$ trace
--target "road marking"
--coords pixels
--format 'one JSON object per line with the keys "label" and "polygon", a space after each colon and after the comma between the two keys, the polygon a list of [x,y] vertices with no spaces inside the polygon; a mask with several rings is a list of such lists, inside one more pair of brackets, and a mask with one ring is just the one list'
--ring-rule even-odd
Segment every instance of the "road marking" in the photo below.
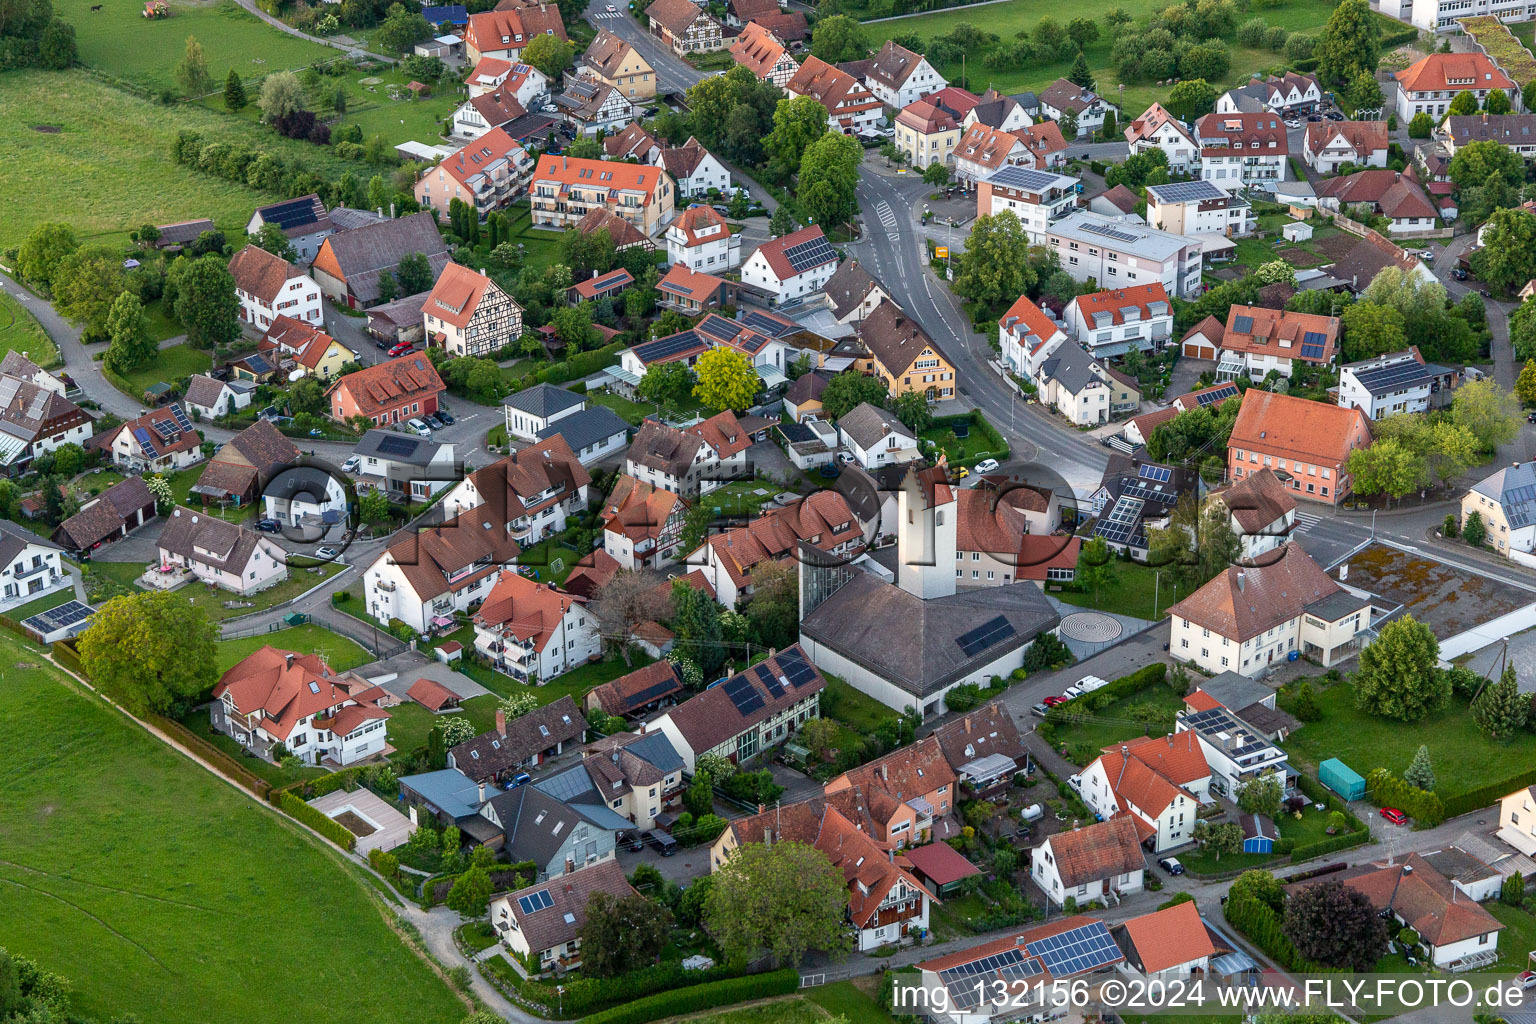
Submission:
{"label": "road marking", "polygon": [[889,203],[884,200],[880,200],[876,205],[876,212],[882,224],[889,230],[894,230],[897,225],[897,221],[895,213]]}
{"label": "road marking", "polygon": [[599,19],[617,19],[621,17],[620,12],[610,12],[605,11],[601,12],[597,12],[592,16]]}
{"label": "road marking", "polygon": [[1298,524],[1295,531],[1299,533],[1306,532],[1321,522],[1321,516],[1316,514],[1298,511],[1296,517]]}

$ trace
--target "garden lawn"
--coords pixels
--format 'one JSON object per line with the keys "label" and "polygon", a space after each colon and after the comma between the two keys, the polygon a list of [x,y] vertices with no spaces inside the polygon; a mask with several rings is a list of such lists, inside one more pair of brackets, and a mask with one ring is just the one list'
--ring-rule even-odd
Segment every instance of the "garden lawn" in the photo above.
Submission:
{"label": "garden lawn", "polygon": [[[17,299],[8,293],[0,291],[0,353],[12,351],[20,352],[44,368],[56,366],[62,361],[57,348],[35,316]],[[0,132],[6,130],[0,126]]]}
{"label": "garden lawn", "polygon": [[307,654],[319,654],[335,672],[341,672],[374,661],[373,656],[357,643],[314,623],[310,623],[267,633],[216,642],[217,669],[222,674],[242,659],[265,646]]}
{"label": "garden lawn", "polygon": [[1081,766],[1088,764],[1107,746],[1147,735],[1147,728],[1134,720],[1130,712],[1135,705],[1147,704],[1167,710],[1170,718],[1184,707],[1182,698],[1176,695],[1169,686],[1156,684],[1140,692],[1114,702],[1092,715],[1090,721],[1054,725],[1054,736],[1058,746],[1065,744],[1068,748],[1068,759]]}
{"label": "garden lawn", "polygon": [[638,426],[645,417],[655,415],[659,410],[655,404],[632,401],[620,395],[607,391],[597,391],[586,394],[587,400],[594,405],[606,406],[631,425]]}
{"label": "garden lawn", "polygon": [[413,701],[405,701],[389,709],[390,718],[387,724],[388,741],[400,755],[408,758],[414,750],[426,744],[429,732],[443,719],[454,717],[465,717],[473,726],[477,735],[494,727],[499,698],[494,695],[482,695],[462,702],[462,711],[437,715]]}
{"label": "garden lawn", "polygon": [[[353,868],[270,809],[196,766],[95,699],[80,693],[51,668],[13,669],[0,692],[0,775],[6,779],[6,799],[0,803],[0,833],[6,836],[0,883],[0,944],[68,977],[74,992],[71,1013],[100,1020],[128,1014],[160,1024],[269,1020],[298,1024],[375,1019],[382,1005],[398,1024],[455,1024],[467,1010],[389,928],[369,888]],[[19,641],[0,637],[0,658],[36,660]],[[346,955],[315,956],[315,949],[346,950]],[[302,942],[274,941],[284,935],[304,937]]]}
{"label": "garden lawn", "polygon": [[557,544],[549,539],[523,548],[517,558],[517,565],[529,567],[536,574],[534,578],[541,582],[552,582],[559,585],[563,583],[581,556],[575,549],[563,544]]}
{"label": "garden lawn", "polygon": [[727,516],[756,517],[767,502],[783,489],[771,481],[751,479],[735,481],[710,491],[700,497],[700,501],[714,510],[716,515]]}
{"label": "garden lawn", "polygon": [[150,336],[158,342],[172,338],[184,333],[184,329],[167,308],[162,299],[157,299],[145,305],[144,309],[146,321]]}
{"label": "garden lawn", "polygon": [[931,908],[931,926],[938,941],[975,934],[968,921],[986,912],[988,906],[981,896],[974,894],[949,897]]}
{"label": "garden lawn", "polygon": [[[1214,874],[1246,869],[1288,859],[1288,854],[1224,854],[1218,861],[1213,855],[1197,850],[1178,854],[1178,859],[1188,871],[1197,874]],[[1284,813],[1274,821],[1280,838],[1293,840],[1296,845],[1306,845],[1330,838],[1326,831],[1331,813],[1326,811],[1318,812],[1309,804],[1304,810],[1300,821]]]}
{"label": "garden lawn", "polygon": [[[966,23],[1010,41],[1019,30],[1032,30],[1042,16],[1050,15],[1063,27],[1075,17],[1086,17],[1097,21],[1101,37],[1085,49],[1086,58],[1102,96],[1123,108],[1120,123],[1138,116],[1151,102],[1167,98],[1167,89],[1148,82],[1121,88],[1109,60],[1113,40],[1102,24],[1103,15],[1113,7],[1122,6],[1141,23],[1152,12],[1168,5],[1160,0],[1091,0],[1086,4],[1056,0],[1010,0],[1004,3],[938,11],[920,16],[864,25],[869,44],[876,49],[886,39],[913,32],[925,40],[951,32],[957,24]],[[971,91],[980,93],[990,86],[1010,95],[1025,90],[1037,91],[1070,73],[1072,57],[1046,63],[1031,60],[1026,68],[995,70],[983,64],[984,53],[968,52],[964,69],[969,73]],[[1237,25],[1251,17],[1261,17],[1269,24],[1316,34],[1325,24],[1335,5],[1327,0],[1283,0],[1279,4],[1237,15]],[[1232,59],[1230,74],[1211,83],[1220,92],[1247,80],[1251,72],[1282,63],[1282,54],[1236,46],[1233,38],[1227,37]],[[959,84],[961,67],[958,63],[936,68],[953,84]],[[1389,32],[1402,26],[1382,18],[1383,30]]]}
{"label": "garden lawn", "polygon": [[699,1016],[689,1016],[685,1018],[668,1018],[673,1021],[686,1021],[690,1024],[814,1024],[828,1020],[829,1014],[813,1002],[804,997],[796,995],[734,1009],[721,1010]]}
{"label": "garden lawn", "polygon": [[[1416,723],[1403,723],[1370,715],[1355,709],[1352,688],[1344,681],[1315,692],[1322,718],[1294,730],[1283,743],[1292,764],[1314,775],[1319,762],[1336,756],[1363,777],[1382,766],[1399,775],[1408,767],[1419,745],[1427,745],[1437,774],[1435,792],[1443,798],[1458,795],[1476,787],[1506,779],[1536,761],[1536,735],[1523,730],[1507,744],[1490,740],[1472,721],[1466,701],[1453,697],[1447,708]],[[1315,689],[1321,680],[1312,680]]]}
{"label": "garden lawn", "polygon": [[171,487],[173,501],[179,505],[187,506],[233,523],[239,523],[250,517],[257,507],[253,504],[221,508],[212,504],[204,506],[201,497],[193,499],[191,495],[191,489],[200,479],[207,467],[207,463],[200,463],[174,473],[167,478]]}
{"label": "garden lawn", "polygon": [[[231,237],[239,237],[255,205],[283,198],[170,163],[170,148],[179,130],[196,130],[208,141],[243,142],[276,154],[298,156],[323,173],[348,165],[325,148],[279,137],[271,130],[191,105],[161,106],[103,84],[82,70],[62,72],[12,71],[0,77],[0,153],[0,194],[26,197],[26,202],[11,202],[0,222],[0,248],[19,245],[33,227],[44,221],[67,220],[81,239],[128,245],[127,232],[145,223],[161,224],[197,217],[209,217]],[[123,53],[138,56],[168,74],[179,56],[183,34],[175,36],[175,54],[116,44]],[[110,15],[84,13],[85,0],[79,0],[81,13],[74,15],[71,3],[55,9],[82,30]],[[139,4],[119,0],[120,7],[137,25]],[[161,29],[178,24],[174,18],[156,25]],[[290,38],[273,32],[274,43]]]}
{"label": "garden lawn", "polygon": [[[249,615],[268,609],[297,597],[325,580],[338,574],[345,567],[329,561],[312,569],[290,568],[288,578],[249,597],[241,597],[225,590],[196,581],[186,584],[174,592],[202,609],[215,621]],[[93,562],[89,571],[98,572],[131,589],[138,589],[133,582],[142,574],[149,563],[133,562]],[[225,601],[249,602],[249,606],[224,608]]]}
{"label": "garden lawn", "polygon": [[896,713],[882,703],[854,688],[839,677],[823,672],[827,682],[821,700],[822,713],[844,725],[861,735],[871,734],[887,721],[896,717]]}
{"label": "garden lawn", "polygon": [[[819,1006],[830,1014],[844,1016],[850,1024],[895,1024],[895,1019],[884,1010],[882,1006],[853,980],[818,986],[804,991],[804,997]],[[874,977],[862,980],[875,981]]]}
{"label": "garden lawn", "polygon": [[524,253],[523,267],[541,270],[561,261],[560,240],[562,232],[554,229],[533,227],[529,204],[525,201],[510,205],[505,211],[509,219],[509,241],[515,246],[522,245]]}
{"label": "garden lawn", "polygon": [[1536,948],[1536,918],[1523,909],[1504,905],[1495,898],[1482,906],[1507,927],[1499,933],[1499,962],[1492,970],[1503,972],[1528,970],[1532,965],[1528,962],[1528,952]]}
{"label": "garden lawn", "polygon": [[193,347],[188,343],[159,350],[157,358],[152,362],[121,375],[131,389],[127,394],[138,400],[147,388],[159,382],[175,385],[183,379],[194,374],[205,373],[211,366],[211,357],[207,351]]}
{"label": "garden lawn", "polygon": [[75,594],[73,588],[65,588],[6,611],[5,616],[17,622],[21,622],[29,617],[59,606],[75,599]]}
{"label": "garden lawn", "polygon": [[148,90],[174,89],[178,100],[182,94],[173,74],[188,36],[196,36],[202,46],[215,92],[220,94],[229,71],[233,67],[244,79],[253,106],[261,77],[279,70],[293,70],[316,62],[344,59],[340,51],[301,39],[268,26],[230,0],[195,2],[170,0],[171,17],[151,20],[142,17],[143,4],[122,0],[92,12],[93,0],[56,0],[54,11],[75,27],[81,63]]}
{"label": "garden lawn", "polygon": [[1067,589],[1050,594],[1067,604],[1106,611],[1147,620],[1159,620],[1180,598],[1171,580],[1156,581],[1156,571],[1149,567],[1117,559],[1111,560],[1117,577],[1112,585],[1100,588],[1096,603],[1094,593]]}
{"label": "garden lawn", "polygon": [[1006,452],[997,452],[983,432],[974,424],[968,424],[969,430],[965,437],[952,437],[954,425],[945,423],[932,426],[919,435],[921,439],[931,441],[944,452],[951,466],[970,466],[983,458],[994,457],[1003,462],[1007,456]]}
{"label": "garden lawn", "polygon": [[1300,269],[1316,266],[1333,261],[1318,247],[1318,243],[1329,237],[1340,233],[1340,229],[1329,225],[1313,224],[1313,237],[1309,241],[1297,243],[1287,242],[1278,234],[1284,224],[1290,223],[1295,220],[1281,212],[1258,216],[1258,229],[1271,235],[1263,240],[1253,237],[1237,239],[1234,252],[1235,262],[1253,269],[1267,262],[1282,258],[1281,252],[1292,249],[1301,250],[1311,255],[1312,261],[1301,264]]}

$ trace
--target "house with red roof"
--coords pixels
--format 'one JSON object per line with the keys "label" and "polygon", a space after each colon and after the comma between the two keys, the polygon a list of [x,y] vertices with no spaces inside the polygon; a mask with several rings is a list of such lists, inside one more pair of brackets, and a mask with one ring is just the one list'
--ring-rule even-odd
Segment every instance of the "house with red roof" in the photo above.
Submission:
{"label": "house with red roof", "polygon": [[1209,315],[1188,330],[1181,338],[1181,355],[1187,359],[1215,360],[1225,331],[1225,324],[1213,315]]}
{"label": "house with red roof", "polygon": [[1275,183],[1285,180],[1289,152],[1287,129],[1279,114],[1263,113],[1209,113],[1195,122],[1195,134],[1200,146],[1201,178],[1228,192],[1238,192],[1250,187],[1274,188]]}
{"label": "house with red roof", "polygon": [[1051,491],[1002,476],[984,477],[975,486],[957,492],[956,587],[1003,586],[1028,579],[1043,588],[1047,582],[1060,584],[1073,580],[1082,538],[1056,532],[1060,524],[1059,500]]}
{"label": "house with red roof", "polygon": [[1400,122],[1405,124],[1420,112],[1425,113],[1438,122],[1448,111],[1452,100],[1463,91],[1473,93],[1482,109],[1492,89],[1500,89],[1507,95],[1514,113],[1523,110],[1522,89],[1489,56],[1480,52],[1432,53],[1394,75],[1397,83],[1396,112]]}
{"label": "house with red roof", "polygon": [[1325,367],[1331,363],[1340,338],[1341,320],[1337,317],[1235,304],[1230,309],[1222,334],[1216,377],[1217,381],[1231,381],[1243,375],[1254,381],[1263,380],[1269,372],[1276,371],[1288,378],[1292,376],[1296,364]]}
{"label": "house with red roof", "polygon": [[324,331],[319,323],[309,323],[280,313],[272,322],[258,348],[259,352],[291,374],[295,370],[301,375],[328,380],[337,376],[343,366],[357,358],[352,351]]}
{"label": "house with red roof", "polygon": [[658,167],[545,154],[538,160],[529,186],[532,222],[537,225],[563,228],[580,222],[593,211],[605,210],[620,217],[648,238],[671,215],[674,203],[674,190],[670,178]]}
{"label": "house with red roof", "polygon": [[254,245],[247,245],[232,257],[229,264],[240,306],[240,320],[258,330],[266,330],[278,316],[286,316],[311,324],[323,324],[320,289],[318,284],[299,267]]}
{"label": "house with red roof", "polygon": [[640,716],[670,704],[685,689],[675,664],[665,659],[660,659],[592,689],[585,698],[585,706],[588,711],[600,710],[611,716]]}
{"label": "house with red roof", "polygon": [[486,275],[461,264],[449,263],[422,305],[424,333],[429,342],[454,356],[485,356],[516,341],[523,333],[522,307]]}
{"label": "house with red roof", "polygon": [[1040,366],[1067,338],[1065,331],[1042,309],[1026,295],[1021,295],[998,321],[1000,347],[1003,360],[1012,372],[1027,379],[1033,379]]}
{"label": "house with red roof", "polygon": [[875,835],[895,849],[958,837],[961,827],[953,812],[958,802],[957,775],[951,767],[937,737],[930,735],[840,775],[826,782],[825,790],[828,794],[855,787],[864,793],[867,808],[876,826]]}
{"label": "house with red roof", "polygon": [[108,454],[112,463],[121,469],[139,473],[172,473],[202,461],[201,438],[181,406],[177,403],[150,411],[90,439],[92,447],[98,447]]}
{"label": "house with red roof", "polygon": [[1252,561],[1283,545],[1295,529],[1297,501],[1272,470],[1266,467],[1213,494],[1209,500],[1220,505],[1228,514],[1230,526],[1240,545],[1241,559]]}
{"label": "house with red roof", "polygon": [[331,418],[342,423],[356,416],[364,416],[378,427],[394,424],[437,411],[445,387],[435,368],[423,353],[415,353],[355,371],[340,378],[328,391]]}
{"label": "house with red roof", "polygon": [[[549,78],[536,68],[528,64],[487,57],[482,59],[475,65],[465,83],[470,99],[498,92],[509,96],[525,109],[533,109],[549,100]],[[459,125],[455,123],[454,134],[462,134]],[[454,114],[457,121],[463,108]]]}
{"label": "house with red roof", "polygon": [[1045,1020],[1060,1012],[1052,1006],[1054,985],[1122,965],[1124,958],[1104,923],[1092,918],[1075,914],[918,964],[921,986],[930,993],[942,989],[957,1012],[945,1016],[972,1024],[986,1024],[990,1021]]}
{"label": "house with red roof", "polygon": [[702,8],[688,0],[654,0],[646,9],[651,34],[665,43],[679,56],[689,53],[709,52],[723,49],[723,28],[720,22]]}
{"label": "house with red roof", "polygon": [[228,736],[257,756],[270,760],[277,744],[309,765],[347,766],[387,752],[386,723],[390,716],[367,696],[373,685],[353,675],[337,675],[322,657],[264,646],[225,671],[213,691],[209,717],[213,730]]}
{"label": "house with red roof", "polygon": [[1404,173],[1387,169],[1362,170],[1348,176],[1326,179],[1317,185],[1318,205],[1324,210],[1345,211],[1364,206],[1388,221],[1387,235],[1432,230],[1437,226],[1439,208],[1418,181],[1414,169],[1410,168]]}
{"label": "house with red roof", "polygon": [[678,428],[653,419],[646,419],[637,431],[626,458],[625,473],[638,480],[685,497],[706,493],[746,472],[746,451],[754,441],[729,409],[688,428]]}
{"label": "house with red roof", "polygon": [[663,308],[676,310],[690,316],[697,316],[733,303],[737,288],[736,283],[719,276],[692,270],[681,264],[675,262],[657,284],[659,303]]}
{"label": "house with red roof", "polygon": [[1129,815],[1123,815],[1049,836],[1031,851],[1031,879],[1055,906],[1062,906],[1069,897],[1081,905],[1140,892],[1144,888],[1145,856],[1137,830]]}
{"label": "house with red roof", "polygon": [[1352,492],[1352,478],[1346,466],[1350,453],[1373,443],[1368,420],[1358,407],[1339,407],[1255,388],[1244,393],[1243,403],[1228,442],[1228,475],[1235,482],[1266,467],[1287,473],[1286,485],[1296,496],[1335,505]]}
{"label": "house with red roof", "polygon": [[947,165],[951,162],[954,150],[961,137],[961,127],[952,113],[934,105],[930,98],[915,100],[903,108],[896,118],[894,142],[898,150],[905,154],[910,164],[919,171],[935,163]]}
{"label": "house with red roof", "polygon": [[784,89],[799,70],[799,64],[790,53],[785,44],[775,33],[757,21],[752,21],[745,26],[730,47],[731,56],[738,65],[746,67],[759,79]]}
{"label": "house with red roof", "polygon": [[470,15],[464,34],[465,52],[468,59],[476,63],[487,57],[509,62],[520,62],[522,51],[534,37],[544,34],[555,35],[564,42],[568,38],[558,6],[540,1],[533,3],[501,3],[493,10]]}
{"label": "house with red roof", "polygon": [[688,505],[675,493],[626,475],[619,475],[606,501],[602,513],[603,523],[602,548],[625,569],[659,568],[673,562],[680,553],[677,547]]}
{"label": "house with red roof", "polygon": [[828,111],[828,130],[850,134],[855,134],[873,127],[883,114],[884,103],[866,85],[853,75],[814,56],[808,56],[784,88],[789,96],[811,96]]}
{"label": "house with red roof", "polygon": [[1349,121],[1335,122],[1325,121],[1307,123],[1303,143],[1303,156],[1306,164],[1324,175],[1335,173],[1346,164],[1362,168],[1386,168],[1389,144],[1388,128],[1386,121]]}
{"label": "house with red roof", "polygon": [[1171,981],[1205,973],[1217,951],[1195,902],[1191,900],[1128,920],[1112,932],[1125,955],[1127,963],[1152,979]]}
{"label": "house with red roof", "polygon": [[1400,863],[1390,863],[1344,879],[1344,885],[1364,894],[1378,911],[1388,915],[1401,927],[1413,928],[1429,951],[1435,967],[1451,971],[1491,967],[1496,960],[1499,934],[1506,926],[1465,893],[1421,855],[1412,852]]}
{"label": "house with red roof", "polygon": [[1154,103],[1135,120],[1127,124],[1123,131],[1132,156],[1156,149],[1162,151],[1167,157],[1170,170],[1179,173],[1185,172],[1198,158],[1199,146],[1190,130],[1160,104]]}
{"label": "house with red roof", "polygon": [[938,897],[943,897],[958,891],[963,880],[982,874],[981,869],[977,867],[947,843],[935,842],[905,852],[903,856],[914,876],[931,893]]}
{"label": "house with red roof", "polygon": [[1081,773],[1080,793],[1088,808],[1105,820],[1128,816],[1141,843],[1157,853],[1189,843],[1200,804],[1210,800],[1211,771],[1196,735],[1188,731],[1161,737],[1144,737],[1109,747]]}
{"label": "house with red roof", "polygon": [[667,228],[666,237],[668,260],[674,265],[680,265],[691,271],[718,274],[734,269],[741,263],[741,236],[733,232],[723,217],[710,205],[694,204],[682,211]]}
{"label": "house with red roof", "polygon": [[767,511],[740,527],[715,533],[686,557],[686,564],[699,570],[714,589],[718,600],[728,608],[753,591],[752,572],[761,564],[792,560],[803,541],[831,555],[850,555],[864,544],[863,526],[843,495],[833,490],[820,490],[787,506]]}
{"label": "house with red roof", "polygon": [[1099,359],[1121,356],[1132,349],[1151,353],[1160,352],[1172,337],[1174,317],[1170,300],[1161,282],[1102,291],[1079,296],[1069,303],[1063,314],[1073,338],[1085,347],[1092,356]]}
{"label": "house with red roof", "polygon": [[584,664],[601,653],[602,644],[596,616],[589,611],[584,600],[544,582],[536,582],[515,571],[502,570],[473,619],[476,651],[491,662],[494,669],[524,683],[544,683]]}
{"label": "house with red roof", "polygon": [[[525,192],[534,167],[534,159],[523,146],[499,125],[495,125],[422,174],[414,186],[414,195],[421,206],[433,208],[446,217],[452,200],[457,199],[474,207],[480,217],[503,207]],[[471,102],[484,105],[493,98],[488,96]],[[505,121],[515,120],[522,113],[515,113]]]}
{"label": "house with red roof", "polygon": [[820,292],[834,274],[838,263],[837,253],[826,239],[821,226],[811,225],[761,244],[741,266],[741,282],[743,287],[754,289],[767,299],[769,305],[779,305],[805,299]]}

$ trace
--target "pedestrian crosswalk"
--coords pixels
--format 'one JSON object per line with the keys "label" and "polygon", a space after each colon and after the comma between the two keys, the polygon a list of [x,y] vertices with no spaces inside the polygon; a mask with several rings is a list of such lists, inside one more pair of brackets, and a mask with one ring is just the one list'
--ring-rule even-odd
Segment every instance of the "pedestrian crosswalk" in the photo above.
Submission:
{"label": "pedestrian crosswalk", "polygon": [[888,229],[894,230],[897,225],[896,215],[888,202],[881,200],[876,205],[876,212],[882,224]]}
{"label": "pedestrian crosswalk", "polygon": [[1297,511],[1296,516],[1296,521],[1295,532],[1299,533],[1306,532],[1319,523],[1322,518],[1318,515],[1301,511]]}
{"label": "pedestrian crosswalk", "polygon": [[592,16],[597,19],[619,19],[622,15],[620,11],[616,10],[605,10],[594,12]]}

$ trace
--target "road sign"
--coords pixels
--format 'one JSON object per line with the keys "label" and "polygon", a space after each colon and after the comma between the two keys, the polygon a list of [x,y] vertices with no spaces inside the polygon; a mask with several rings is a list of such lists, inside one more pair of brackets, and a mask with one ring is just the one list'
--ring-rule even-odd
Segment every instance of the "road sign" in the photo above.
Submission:
{"label": "road sign", "polygon": [[936,258],[949,258],[949,248],[946,246],[937,246],[935,252]]}

